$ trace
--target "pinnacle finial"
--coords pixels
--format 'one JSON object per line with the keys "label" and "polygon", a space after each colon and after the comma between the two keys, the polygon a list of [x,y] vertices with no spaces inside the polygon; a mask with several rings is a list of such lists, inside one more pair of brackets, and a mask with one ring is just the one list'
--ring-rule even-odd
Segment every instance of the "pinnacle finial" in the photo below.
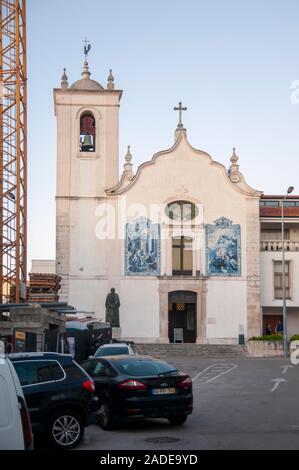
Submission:
{"label": "pinnacle finial", "polygon": [[235,146],[233,149],[233,153],[230,159],[231,163],[233,164],[237,164],[237,163],[239,159],[239,158],[236,154],[235,152],[236,150]]}
{"label": "pinnacle finial", "polygon": [[240,175],[238,162],[239,158],[236,154],[236,149],[234,146],[233,151],[233,153],[230,159],[231,163],[231,165],[228,172],[230,178],[232,182],[237,183],[240,181]]}
{"label": "pinnacle finial", "polygon": [[68,82],[68,78],[66,72],[66,68],[63,69],[63,74],[61,78],[61,88],[63,89],[67,89],[69,85]]}
{"label": "pinnacle finial", "polygon": [[133,172],[132,170],[133,166],[131,162],[132,160],[132,155],[130,151],[130,145],[128,145],[127,150],[127,152],[125,156],[124,173],[125,177],[129,180],[131,180],[133,177]]}
{"label": "pinnacle finial", "polygon": [[127,148],[127,152],[125,158],[126,162],[129,163],[130,163],[132,159],[132,155],[130,151],[130,145],[128,145]]}
{"label": "pinnacle finial", "polygon": [[84,61],[84,62],[82,74],[81,74],[84,80],[85,79],[89,79],[91,74],[89,70],[89,66],[87,60]]}
{"label": "pinnacle finial", "polygon": [[112,73],[112,69],[110,69],[108,78],[107,87],[108,90],[114,90],[114,77]]}

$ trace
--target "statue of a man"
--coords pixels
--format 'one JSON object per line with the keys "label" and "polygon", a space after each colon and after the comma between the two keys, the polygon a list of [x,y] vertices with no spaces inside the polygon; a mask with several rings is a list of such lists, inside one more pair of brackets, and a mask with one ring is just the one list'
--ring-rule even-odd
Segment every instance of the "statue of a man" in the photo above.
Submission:
{"label": "statue of a man", "polygon": [[112,327],[118,327],[120,326],[119,321],[119,311],[120,303],[118,294],[116,293],[114,288],[111,288],[111,292],[107,295],[105,306],[106,306],[106,321],[108,324],[109,322]]}

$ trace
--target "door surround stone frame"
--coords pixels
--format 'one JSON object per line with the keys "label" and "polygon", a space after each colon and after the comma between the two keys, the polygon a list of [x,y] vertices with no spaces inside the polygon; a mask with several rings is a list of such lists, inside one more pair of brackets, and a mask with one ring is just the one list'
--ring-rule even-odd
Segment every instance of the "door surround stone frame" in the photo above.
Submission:
{"label": "door surround stone frame", "polygon": [[160,338],[159,342],[164,343],[169,343],[168,330],[168,307],[169,293],[175,291],[187,291],[197,293],[196,321],[197,319],[197,334],[196,343],[202,344],[206,343],[206,309],[207,287],[207,278],[203,276],[194,277],[192,276],[161,276],[159,279],[159,314],[160,324],[159,326]]}

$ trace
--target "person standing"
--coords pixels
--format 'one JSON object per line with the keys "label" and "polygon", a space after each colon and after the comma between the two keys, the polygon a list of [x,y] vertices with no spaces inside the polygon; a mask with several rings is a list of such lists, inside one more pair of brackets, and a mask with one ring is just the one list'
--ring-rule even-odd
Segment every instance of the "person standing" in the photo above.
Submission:
{"label": "person standing", "polygon": [[281,334],[282,336],[283,332],[283,323],[281,319],[280,319],[277,324],[275,330],[275,331],[277,334]]}
{"label": "person standing", "polygon": [[266,327],[266,335],[268,336],[272,335],[272,328],[270,324],[267,324]]}

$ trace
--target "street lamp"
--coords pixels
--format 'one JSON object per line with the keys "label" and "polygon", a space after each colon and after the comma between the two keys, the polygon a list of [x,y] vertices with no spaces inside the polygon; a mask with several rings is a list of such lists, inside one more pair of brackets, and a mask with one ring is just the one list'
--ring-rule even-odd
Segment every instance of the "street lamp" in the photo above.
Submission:
{"label": "street lamp", "polygon": [[286,195],[284,197],[281,201],[281,228],[282,232],[281,236],[282,240],[282,280],[283,302],[283,326],[284,348],[284,353],[285,357],[288,357],[288,345],[287,324],[287,320],[286,297],[286,286],[285,265],[285,261],[284,230],[284,203],[288,195],[292,193],[295,187],[290,186],[287,191]]}

